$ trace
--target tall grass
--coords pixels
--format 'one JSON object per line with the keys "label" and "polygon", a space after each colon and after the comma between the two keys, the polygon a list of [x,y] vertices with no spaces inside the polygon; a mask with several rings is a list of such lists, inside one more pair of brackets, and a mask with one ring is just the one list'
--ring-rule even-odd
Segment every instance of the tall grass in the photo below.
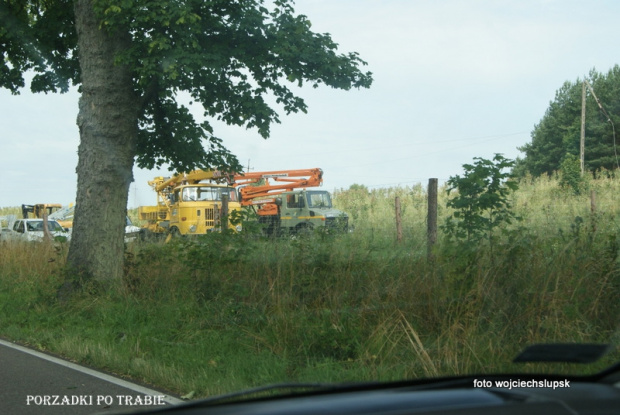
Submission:
{"label": "tall grass", "polygon": [[[421,186],[375,190],[357,189],[335,192],[334,201],[350,215],[356,231],[345,235],[318,235],[292,239],[264,239],[242,235],[215,235],[167,244],[128,245],[125,280],[105,292],[87,289],[64,305],[55,300],[64,262],[65,246],[3,244],[0,253],[0,335],[183,394],[194,390],[199,397],[262,384],[283,381],[325,381],[384,380],[414,377],[504,371],[586,372],[600,369],[620,357],[616,352],[592,367],[534,364],[519,366],[510,362],[525,345],[542,342],[607,342],[617,328],[620,294],[618,265],[617,180],[603,179],[589,183],[596,192],[597,210],[591,213],[589,196],[573,196],[563,191],[554,177],[524,182],[514,198],[515,209],[523,219],[506,238],[477,246],[458,246],[441,240],[432,263],[425,258],[426,196]],[[393,199],[400,196],[406,233],[402,244],[395,241]],[[440,221],[450,212],[441,207]],[[445,192],[441,192],[440,206],[445,206]]]}

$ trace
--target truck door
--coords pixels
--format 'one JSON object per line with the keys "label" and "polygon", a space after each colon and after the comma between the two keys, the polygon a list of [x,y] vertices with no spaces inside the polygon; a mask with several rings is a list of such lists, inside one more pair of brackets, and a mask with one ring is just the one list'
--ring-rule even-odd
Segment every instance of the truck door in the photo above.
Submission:
{"label": "truck door", "polygon": [[291,193],[293,194],[288,194],[286,198],[287,208],[293,209],[297,210],[297,212],[291,212],[291,214],[298,214],[298,211],[302,209],[305,207],[305,201],[303,197],[303,194],[299,193]]}
{"label": "truck door", "polygon": [[14,225],[14,231],[21,233],[24,233],[25,231],[24,225],[24,221],[16,221]]}
{"label": "truck door", "polygon": [[178,188],[171,196],[170,203],[171,203],[170,210],[170,225],[179,223],[179,217],[180,211],[179,213],[180,199],[180,192]]}

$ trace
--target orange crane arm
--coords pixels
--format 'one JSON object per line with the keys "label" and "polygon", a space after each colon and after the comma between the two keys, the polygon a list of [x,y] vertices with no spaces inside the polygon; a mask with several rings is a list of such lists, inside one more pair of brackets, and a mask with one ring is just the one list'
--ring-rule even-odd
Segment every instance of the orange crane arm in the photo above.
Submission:
{"label": "orange crane arm", "polygon": [[[239,187],[240,203],[245,206],[250,205],[274,203],[273,196],[297,188],[301,188],[321,186],[323,181],[322,177],[323,173],[322,169],[318,168],[311,169],[286,170],[278,171],[254,172],[233,175],[233,187]],[[273,184],[269,181],[277,182],[282,184]]]}

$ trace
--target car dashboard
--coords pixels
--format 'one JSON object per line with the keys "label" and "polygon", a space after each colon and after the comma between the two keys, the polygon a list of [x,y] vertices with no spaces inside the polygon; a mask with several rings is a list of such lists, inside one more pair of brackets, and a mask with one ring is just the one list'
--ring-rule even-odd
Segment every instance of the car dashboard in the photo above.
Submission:
{"label": "car dashboard", "polygon": [[582,379],[544,379],[539,377],[537,381],[562,382],[563,387],[475,387],[476,381],[490,382],[494,384],[503,384],[507,381],[527,378],[527,375],[516,375],[511,377],[463,378],[435,380],[427,384],[414,382],[409,385],[404,383],[368,384],[338,386],[317,391],[240,400],[215,399],[188,403],[179,407],[162,409],[162,413],[193,415],[203,414],[224,415],[322,415],[341,414],[380,415],[433,414],[467,415],[516,414],[548,415],[579,414],[620,414],[620,389],[618,383],[593,381]]}

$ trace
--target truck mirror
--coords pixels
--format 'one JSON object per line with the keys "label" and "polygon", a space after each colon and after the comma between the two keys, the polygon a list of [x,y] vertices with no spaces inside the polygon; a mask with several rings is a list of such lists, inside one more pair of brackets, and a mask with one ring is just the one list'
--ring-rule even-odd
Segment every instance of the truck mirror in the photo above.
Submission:
{"label": "truck mirror", "polygon": [[280,198],[275,198],[275,199],[274,203],[278,206],[281,206],[282,204],[282,199]]}

